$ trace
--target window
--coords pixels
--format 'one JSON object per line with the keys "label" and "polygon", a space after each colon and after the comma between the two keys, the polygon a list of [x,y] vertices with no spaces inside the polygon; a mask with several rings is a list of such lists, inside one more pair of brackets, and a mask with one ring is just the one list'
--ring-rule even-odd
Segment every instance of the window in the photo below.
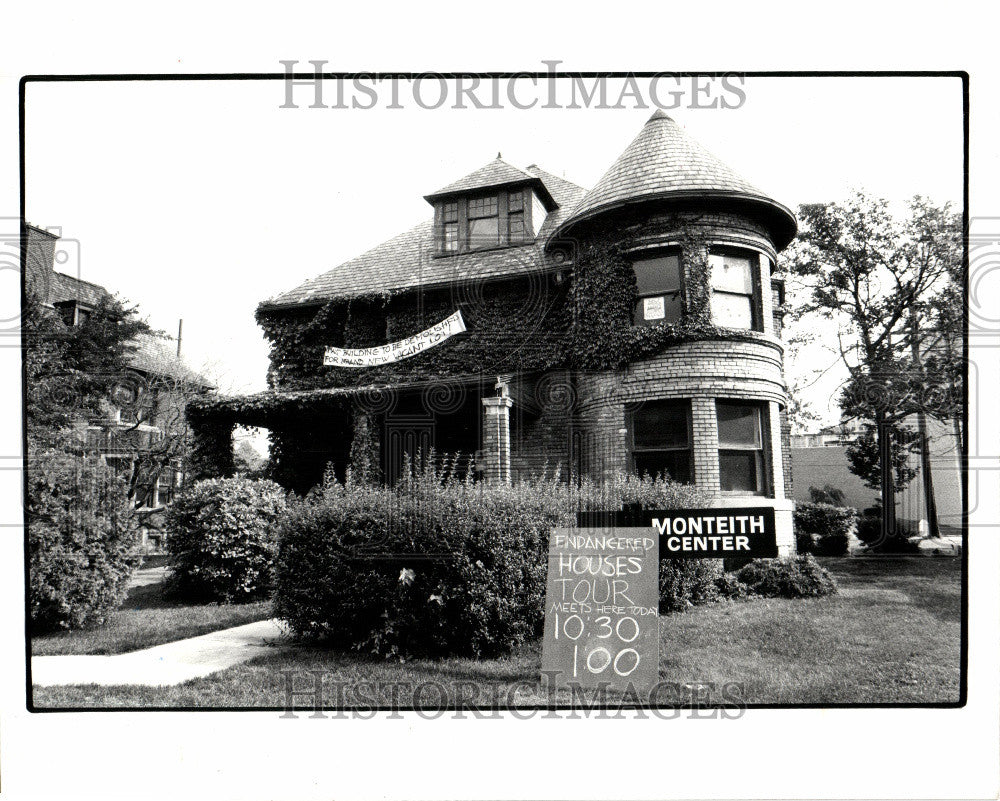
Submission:
{"label": "window", "polygon": [[672,253],[633,262],[639,296],[633,318],[636,325],[651,325],[662,322],[678,322],[682,315],[680,261],[679,254]]}
{"label": "window", "polygon": [[720,485],[723,492],[764,494],[766,490],[764,449],[763,445],[762,408],[760,404],[745,402],[716,400],[718,432]]}
{"label": "window", "polygon": [[496,196],[481,198],[469,198],[468,203],[469,247],[474,248],[495,246],[499,244],[500,238],[498,199]]}
{"label": "window", "polygon": [[[501,191],[491,195],[474,197],[462,197],[440,203],[438,207],[438,253],[445,254],[509,245],[514,245],[533,241],[532,216],[538,217],[536,197],[526,188]],[[544,208],[541,213],[544,218]]]}
{"label": "window", "polygon": [[756,255],[728,253],[712,253],[709,258],[712,291],[711,308],[713,322],[723,327],[761,330],[754,288],[753,268],[758,264]]}
{"label": "window", "polygon": [[453,252],[458,250],[458,206],[457,202],[443,203],[442,210],[442,221],[443,225],[442,234],[442,250],[445,252]]}
{"label": "window", "polygon": [[174,478],[174,471],[168,468],[164,468],[161,472],[156,483],[156,495],[155,499],[156,505],[167,505],[173,502],[174,496],[174,489],[176,485]]}
{"label": "window", "polygon": [[508,241],[512,243],[521,242],[528,239],[524,213],[524,199],[523,192],[518,191],[508,193]]}
{"label": "window", "polygon": [[690,401],[663,400],[647,402],[630,412],[631,452],[634,471],[639,475],[655,476],[665,474],[674,480],[683,483],[691,483],[693,479],[692,461],[691,410]]}

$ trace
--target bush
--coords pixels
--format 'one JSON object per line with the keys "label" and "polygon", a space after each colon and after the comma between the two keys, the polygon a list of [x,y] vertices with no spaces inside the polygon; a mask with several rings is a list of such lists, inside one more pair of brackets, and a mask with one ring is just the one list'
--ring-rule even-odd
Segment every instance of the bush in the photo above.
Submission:
{"label": "bush", "polygon": [[660,613],[684,611],[688,607],[712,602],[720,598],[719,583],[725,575],[721,559],[678,559],[676,560],[661,560],[659,573]]}
{"label": "bush", "polygon": [[827,504],[839,507],[847,507],[846,496],[843,491],[828,484],[821,489],[811,486],[809,487],[810,499],[812,503],[819,504]]}
{"label": "bush", "polygon": [[797,551],[801,554],[812,554],[828,556],[842,556],[847,554],[850,536],[857,526],[857,510],[853,508],[836,506],[825,503],[811,503],[801,502],[796,504],[794,519]]}
{"label": "bush", "polygon": [[29,451],[27,527],[29,546],[29,603],[32,628],[37,631],[101,624],[124,599],[131,574],[139,559],[137,524],[132,512],[125,481],[99,460],[81,458],[54,449],[36,453]]}
{"label": "bush", "polygon": [[819,565],[811,555],[805,555],[784,559],[762,559],[754,561],[737,572],[736,578],[747,586],[748,590],[755,595],[766,597],[800,598],[825,596],[837,592],[836,583],[828,571]]}
{"label": "bush", "polygon": [[857,535],[870,552],[896,554],[912,554],[919,553],[919,548],[916,543],[909,541],[915,534],[911,527],[897,521],[897,531],[895,536],[883,538],[882,533],[881,517],[882,511],[879,505],[864,510],[864,514],[859,520],[857,528]]}
{"label": "bush", "polygon": [[549,530],[574,524],[577,511],[613,508],[625,501],[664,508],[701,499],[694,490],[662,481],[616,478],[600,486],[584,480],[579,486],[558,481],[558,476],[538,477],[507,486],[457,481],[432,469],[391,489],[340,483],[330,478],[304,499],[293,503],[282,525],[276,568],[275,611],[299,636],[386,656],[497,656],[540,634],[543,620]]}
{"label": "bush", "polygon": [[722,598],[733,600],[738,600],[748,598],[751,594],[747,585],[740,581],[734,573],[726,572],[716,581],[718,595]]}
{"label": "bush", "polygon": [[286,509],[285,492],[272,481],[241,478],[201,480],[180,494],[167,511],[166,528],[173,569],[170,580],[170,591],[193,601],[247,602],[268,596],[272,583],[272,568],[276,544],[276,528]]}

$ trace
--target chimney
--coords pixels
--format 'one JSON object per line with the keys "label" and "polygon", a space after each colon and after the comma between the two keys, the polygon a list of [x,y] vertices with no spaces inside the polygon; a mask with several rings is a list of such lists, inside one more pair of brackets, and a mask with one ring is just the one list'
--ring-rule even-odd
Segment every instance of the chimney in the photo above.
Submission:
{"label": "chimney", "polygon": [[49,300],[50,287],[54,264],[55,245],[59,236],[32,225],[25,224],[22,234],[22,241],[25,252],[25,283],[27,291],[34,294],[41,303],[47,304]]}

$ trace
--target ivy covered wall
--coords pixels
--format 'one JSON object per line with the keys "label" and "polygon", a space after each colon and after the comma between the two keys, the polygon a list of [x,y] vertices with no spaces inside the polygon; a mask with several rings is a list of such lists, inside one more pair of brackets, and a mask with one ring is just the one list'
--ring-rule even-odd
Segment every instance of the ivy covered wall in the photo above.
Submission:
{"label": "ivy covered wall", "polygon": [[[571,241],[565,261],[548,273],[526,273],[510,280],[478,281],[474,277],[454,285],[393,294],[371,294],[304,307],[274,308],[262,304],[255,315],[270,345],[269,393],[238,399],[219,399],[196,408],[192,424],[204,445],[201,462],[222,471],[232,469],[220,452],[235,423],[267,426],[271,431],[273,476],[287,487],[307,488],[320,479],[326,461],[333,461],[342,475],[348,464],[368,480],[378,480],[377,429],[379,415],[350,395],[353,388],[504,374],[524,375],[559,370],[598,372],[622,370],[629,363],[658,356],[677,344],[698,341],[774,341],[754,331],[724,329],[710,323],[709,245],[720,240],[762,248],[775,255],[764,227],[752,219],[731,212],[659,213],[624,211],[604,216]],[[680,248],[683,277],[683,318],[681,322],[638,327],[631,322],[638,295],[630,252],[667,245]],[[461,309],[468,331],[401,362],[367,369],[327,367],[322,364],[326,347],[366,347],[406,338],[444,319]],[[541,452],[525,458],[530,462],[542,458]]]}

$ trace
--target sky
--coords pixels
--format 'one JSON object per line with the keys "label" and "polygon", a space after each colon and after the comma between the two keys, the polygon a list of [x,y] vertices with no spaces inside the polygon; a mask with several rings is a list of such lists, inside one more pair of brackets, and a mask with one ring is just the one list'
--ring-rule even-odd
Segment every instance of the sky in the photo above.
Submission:
{"label": "sky", "polygon": [[[266,387],[267,346],[253,318],[258,303],[328,270],[431,215],[426,194],[484,165],[498,154],[519,167],[535,164],[586,187],[592,186],[640,130],[654,107],[596,108],[486,108],[420,108],[409,98],[393,110],[386,95],[371,109],[310,108],[312,88],[295,88],[296,108],[284,108],[283,82],[143,82],[30,84],[26,96],[26,210],[29,223],[61,230],[67,260],[56,268],[103,285],[138,306],[153,327],[174,334],[183,317],[183,352],[190,363],[213,377],[223,393],[255,392]],[[960,207],[962,196],[962,96],[958,78],[781,78],[757,77],[741,84],[745,99],[738,108],[690,108],[690,91],[670,115],[703,145],[769,195],[794,210],[801,203],[841,200],[855,187],[889,199],[898,207],[916,192]],[[843,373],[834,367],[810,388],[808,398],[826,423],[838,419],[833,399]],[[804,352],[786,367],[791,377],[834,360],[823,348]],[[525,83],[516,94],[523,98],[545,96]],[[620,82],[608,81],[608,97],[618,97]],[[326,85],[324,101],[334,104],[333,86]]]}

